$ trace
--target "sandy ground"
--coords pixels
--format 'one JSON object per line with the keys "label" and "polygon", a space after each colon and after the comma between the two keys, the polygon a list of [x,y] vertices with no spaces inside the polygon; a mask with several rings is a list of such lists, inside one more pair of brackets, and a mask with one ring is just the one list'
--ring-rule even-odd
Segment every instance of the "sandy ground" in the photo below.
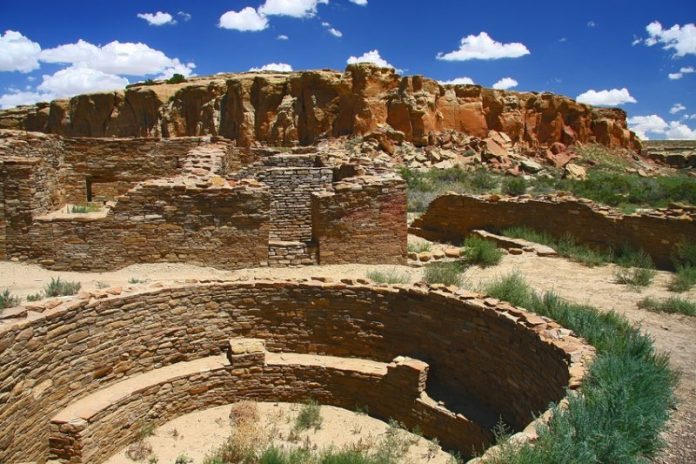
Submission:
{"label": "sandy ground", "polygon": [[[656,346],[660,351],[670,353],[672,364],[683,373],[677,393],[679,404],[671,422],[670,430],[666,437],[669,445],[659,463],[683,464],[696,462],[696,342],[696,318],[679,315],[657,314],[638,309],[637,302],[647,296],[662,298],[673,296],[666,288],[672,274],[660,271],[651,285],[639,292],[628,286],[616,284],[614,280],[615,265],[609,265],[591,268],[560,258],[545,258],[526,253],[522,255],[506,255],[499,265],[487,269],[471,268],[465,274],[465,288],[480,289],[490,280],[514,271],[522,273],[529,284],[539,290],[552,290],[568,300],[592,305],[604,310],[614,310],[624,315],[654,338]],[[223,279],[241,277],[305,278],[314,276],[364,278],[369,271],[397,269],[400,273],[409,274],[412,283],[421,279],[422,269],[404,266],[344,265],[291,268],[261,268],[232,271],[226,271],[183,264],[158,264],[134,265],[115,272],[99,273],[60,272],[44,270],[38,266],[0,261],[0,289],[9,288],[12,293],[22,297],[40,291],[52,277],[81,282],[86,291],[105,286],[128,286],[130,279],[144,280],[149,285],[156,282],[181,281],[188,279]],[[679,296],[696,302],[696,288]]]}
{"label": "sandy ground", "polygon": [[[321,450],[329,448],[340,449],[351,447],[363,449],[374,449],[383,438],[389,427],[386,423],[366,415],[330,406],[321,406],[322,423],[318,430],[312,429],[300,432],[294,439],[290,439],[300,405],[285,403],[257,403],[259,415],[259,424],[263,430],[267,431],[276,446],[287,447],[307,446],[311,449]],[[178,457],[184,455],[192,459],[191,463],[201,464],[210,451],[220,446],[231,433],[232,427],[229,417],[231,406],[227,405],[196,412],[179,417],[156,429],[153,436],[146,438],[159,462],[163,464],[174,463]],[[451,461],[451,456],[443,451],[439,446],[423,438],[403,430],[398,430],[399,442],[409,447],[402,462],[409,463],[445,464]],[[134,464],[126,455],[126,448],[108,459],[105,464]]]}

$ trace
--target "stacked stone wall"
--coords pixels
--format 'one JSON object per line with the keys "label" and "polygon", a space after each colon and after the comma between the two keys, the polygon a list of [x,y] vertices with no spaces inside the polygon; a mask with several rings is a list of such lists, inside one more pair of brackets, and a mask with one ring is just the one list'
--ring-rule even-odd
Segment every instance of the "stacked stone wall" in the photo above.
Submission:
{"label": "stacked stone wall", "polygon": [[696,208],[687,206],[625,215],[610,208],[597,205],[590,201],[572,197],[502,198],[495,196],[484,197],[454,194],[446,194],[434,200],[423,215],[414,221],[410,230],[414,234],[430,239],[459,242],[475,229],[498,231],[511,227],[523,226],[559,237],[569,234],[580,242],[601,249],[619,249],[627,245],[631,247],[644,250],[651,256],[658,268],[673,269],[673,257],[678,246],[682,243],[694,243],[696,239]]}
{"label": "stacked stone wall", "polygon": [[407,252],[407,230],[403,225],[406,221],[406,187],[402,179],[395,177],[375,177],[365,176],[345,179],[333,185],[334,191],[315,194],[312,199],[312,230],[313,236],[319,247],[319,259],[322,264],[371,263],[404,263]]}
{"label": "stacked stone wall", "polygon": [[219,283],[167,289],[110,298],[107,292],[70,300],[57,306],[49,301],[32,307],[24,319],[20,310],[16,320],[4,319],[0,325],[0,425],[0,462],[21,462],[46,459],[50,418],[74,400],[125,378],[170,364],[223,354],[231,337],[251,337],[265,339],[269,351],[306,353],[364,358],[386,363],[403,354],[430,364],[428,388],[448,389],[459,397],[472,398],[496,411],[509,423],[521,429],[533,416],[564,396],[566,386],[577,387],[592,350],[553,322],[491,299],[482,300],[473,295],[413,287],[393,288],[344,283],[254,281]]}

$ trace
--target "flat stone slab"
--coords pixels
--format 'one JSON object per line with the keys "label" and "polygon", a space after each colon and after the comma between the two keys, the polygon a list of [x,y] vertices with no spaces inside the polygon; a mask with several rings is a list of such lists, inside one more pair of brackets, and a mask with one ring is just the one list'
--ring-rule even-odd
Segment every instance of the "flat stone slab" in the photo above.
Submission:
{"label": "flat stone slab", "polygon": [[370,375],[386,375],[387,371],[387,364],[370,360],[354,358],[347,358],[309,354],[291,353],[266,353],[266,363],[269,365],[300,365],[350,371],[362,373]]}
{"label": "flat stone slab", "polygon": [[553,248],[540,244],[528,241],[523,239],[513,238],[495,234],[484,230],[474,230],[471,234],[486,240],[493,241],[499,246],[506,249],[522,249],[534,251],[539,256],[558,256],[558,253]]}

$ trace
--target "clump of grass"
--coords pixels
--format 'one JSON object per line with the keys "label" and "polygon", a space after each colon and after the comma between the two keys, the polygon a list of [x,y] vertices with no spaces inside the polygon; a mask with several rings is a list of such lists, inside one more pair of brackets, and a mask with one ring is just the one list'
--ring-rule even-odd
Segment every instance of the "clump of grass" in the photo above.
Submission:
{"label": "clump of grass", "polygon": [[15,306],[18,306],[21,301],[19,298],[10,293],[10,290],[6,288],[0,295],[0,309],[11,308]]}
{"label": "clump of grass", "polygon": [[70,211],[72,213],[79,214],[83,214],[100,211],[101,207],[97,205],[93,204],[84,204],[82,205],[75,205],[71,206]]}
{"label": "clump of grass", "polygon": [[680,293],[685,292],[696,286],[696,267],[690,266],[678,265],[676,268],[676,272],[669,284],[668,288],[671,291]]}
{"label": "clump of grass", "polygon": [[184,453],[178,455],[175,461],[175,464],[190,464],[194,462],[194,460]]}
{"label": "clump of grass", "polygon": [[38,301],[44,298],[44,294],[40,292],[38,293],[27,295],[27,297],[26,298],[28,302],[33,302]]}
{"label": "clump of grass", "polygon": [[50,283],[45,286],[44,293],[45,297],[69,296],[76,294],[80,289],[82,285],[78,282],[74,282],[64,281],[59,277],[57,278],[52,278]]}
{"label": "clump of grass", "polygon": [[322,420],[320,405],[315,400],[310,400],[302,406],[296,418],[294,428],[296,432],[307,430],[311,428],[317,430],[321,428]]}
{"label": "clump of grass", "polygon": [[618,284],[629,285],[635,288],[645,287],[651,284],[656,274],[655,269],[639,268],[623,268],[616,271],[614,276]]}
{"label": "clump of grass", "polygon": [[482,267],[487,267],[499,264],[503,256],[503,251],[501,250],[492,242],[476,236],[471,236],[466,239],[464,243],[464,258],[468,263],[478,265]]}
{"label": "clump of grass", "polygon": [[663,444],[660,437],[675,401],[673,392],[679,376],[670,368],[668,355],[656,353],[651,338],[635,328],[623,317],[613,312],[601,312],[592,307],[570,303],[551,293],[540,294],[533,291],[518,274],[511,274],[492,283],[486,288],[489,294],[553,319],[588,340],[597,350],[597,356],[582,386],[582,394],[570,394],[567,408],[553,406],[553,416],[547,425],[538,427],[538,438],[535,443],[518,445],[508,442],[501,443],[501,452],[491,461],[496,463],[517,464],[578,462],[621,463],[644,462],[657,454]]}
{"label": "clump of grass", "polygon": [[672,297],[662,300],[658,300],[650,297],[642,299],[638,304],[638,307],[644,309],[654,312],[672,313],[683,314],[690,316],[696,316],[696,303],[687,300],[682,298]]}
{"label": "clump of grass", "polygon": [[462,264],[457,262],[440,262],[430,264],[425,267],[423,275],[423,280],[429,284],[443,284],[449,286],[461,286],[463,282],[462,278],[463,268]]}
{"label": "clump of grass", "polygon": [[367,273],[367,277],[371,280],[377,283],[394,284],[406,284],[410,282],[410,278],[408,274],[404,273],[400,273],[397,269],[393,269],[385,271],[371,271]]}
{"label": "clump of grass", "polygon": [[416,242],[409,242],[408,245],[408,251],[414,253],[418,253],[430,251],[432,247],[432,243],[425,241],[420,241]]}
{"label": "clump of grass", "polygon": [[144,279],[136,277],[132,277],[127,281],[131,284],[137,284],[146,283],[148,279]]}
{"label": "clump of grass", "polygon": [[230,416],[232,431],[223,444],[207,455],[203,460],[203,464],[257,464],[260,450],[268,445],[269,438],[259,424],[257,407],[256,403],[244,401],[232,406]]}
{"label": "clump of grass", "polygon": [[21,299],[15,296],[10,293],[9,289],[5,289],[4,291],[0,293],[0,309],[11,308],[9,307],[19,306]]}
{"label": "clump of grass", "polygon": [[524,178],[520,177],[511,177],[513,178],[508,178],[502,181],[501,188],[502,193],[513,196],[517,196],[525,194],[527,189],[527,182]]}

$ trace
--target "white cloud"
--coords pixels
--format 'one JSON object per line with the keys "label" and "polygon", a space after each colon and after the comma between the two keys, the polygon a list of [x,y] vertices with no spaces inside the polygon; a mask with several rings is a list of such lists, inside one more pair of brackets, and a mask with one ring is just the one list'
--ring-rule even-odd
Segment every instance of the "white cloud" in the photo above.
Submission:
{"label": "white cloud", "polygon": [[368,2],[368,0],[350,0],[350,2],[354,3],[354,4],[362,6],[366,6]]}
{"label": "white cloud", "polygon": [[449,80],[443,81],[438,81],[439,84],[444,85],[472,85],[475,83],[474,82],[471,78],[467,77],[460,77]]}
{"label": "white cloud", "polygon": [[25,73],[38,69],[40,66],[38,59],[41,49],[39,44],[30,40],[19,32],[8,30],[2,35],[0,35],[0,71],[17,71]]}
{"label": "white cloud", "polygon": [[380,67],[389,68],[395,69],[394,66],[381,57],[379,51],[376,49],[364,53],[364,54],[358,57],[354,56],[350,56],[347,60],[347,64],[366,63],[371,63],[376,65]]}
{"label": "white cloud", "polygon": [[531,53],[523,43],[509,43],[505,44],[495,41],[485,32],[481,32],[478,36],[472,35],[462,38],[459,49],[448,53],[437,53],[437,59],[449,61],[463,61],[476,59],[487,60],[506,58],[517,58]]}
{"label": "white cloud", "polygon": [[182,11],[178,11],[177,14],[183,21],[189,21],[192,17],[192,15],[186,12]]}
{"label": "white cloud", "polygon": [[577,96],[576,99],[579,103],[583,103],[591,105],[604,106],[613,106],[628,103],[637,103],[634,97],[633,98],[625,87],[621,89],[601,90],[602,91],[589,90]]}
{"label": "white cloud", "polygon": [[654,114],[646,116],[635,116],[628,119],[629,128],[635,132],[642,139],[649,140],[650,134],[657,135],[661,138],[681,140],[696,140],[696,130],[690,128],[682,122],[676,121],[670,121],[669,123],[659,116]]}
{"label": "white cloud", "polygon": [[66,63],[96,70],[101,71],[107,74],[132,75],[141,76],[162,73],[171,68],[177,68],[178,72],[186,76],[190,75],[195,65],[191,63],[182,63],[176,58],[169,58],[163,52],[150,48],[147,44],[114,41],[100,47],[80,39],[77,43],[66,44],[50,49],[43,50],[40,55],[40,61],[51,63]]}
{"label": "white cloud", "polygon": [[49,101],[54,98],[49,94],[26,91],[19,91],[15,90],[0,96],[0,109],[12,108],[21,105],[28,105],[43,101]]}
{"label": "white cloud", "polygon": [[331,26],[331,24],[327,22],[322,22],[322,26],[327,29],[328,32],[335,37],[339,38],[343,36],[343,33],[339,30],[338,30]]}
{"label": "white cloud", "polygon": [[683,78],[685,74],[690,74],[696,72],[696,69],[692,67],[683,67],[681,68],[680,68],[679,72],[673,73],[669,73],[668,75],[669,79],[673,80],[677,80]]}
{"label": "white cloud", "polygon": [[594,21],[591,20],[587,22],[587,27],[591,28],[595,28],[597,25],[598,24]]}
{"label": "white cloud", "polygon": [[268,20],[265,15],[250,7],[246,7],[239,11],[227,11],[220,17],[218,27],[226,29],[229,29],[241,31],[260,31],[266,29],[268,26]]}
{"label": "white cloud", "polygon": [[288,64],[284,63],[270,63],[260,67],[254,67],[250,68],[250,72],[266,71],[287,72],[292,72],[293,70],[292,66]]}
{"label": "white cloud", "polygon": [[664,29],[659,21],[655,21],[646,26],[649,37],[644,41],[646,45],[651,46],[659,43],[663,45],[663,49],[668,50],[674,50],[674,57],[682,57],[689,54],[696,54],[696,25],[692,23],[681,26],[677,24],[668,29]]}
{"label": "white cloud", "polygon": [[148,22],[149,25],[158,26],[169,24],[176,24],[176,21],[171,14],[164,12],[158,11],[155,13],[141,13],[137,14],[137,17],[143,19]]}
{"label": "white cloud", "polygon": [[296,18],[306,18],[315,16],[317,11],[317,4],[328,4],[330,0],[266,0],[264,4],[259,7],[258,14],[269,16],[275,15],[295,17]]}
{"label": "white cloud", "polygon": [[686,108],[684,105],[680,103],[675,103],[671,108],[669,112],[671,113],[669,114],[676,114],[682,111],[686,110]]}
{"label": "white cloud", "polygon": [[493,86],[494,89],[499,89],[504,90],[516,87],[518,86],[518,81],[509,77],[505,77],[496,82]]}
{"label": "white cloud", "polygon": [[277,40],[280,40],[285,41],[289,40],[289,38],[288,36],[284,34],[281,34],[277,36]]}
{"label": "white cloud", "polygon": [[123,88],[129,83],[128,79],[115,75],[106,73],[95,69],[76,66],[72,66],[65,69],[60,70],[52,75],[43,75],[43,82],[36,88],[41,92],[52,95],[56,98],[70,97],[77,94],[90,93],[119,89]]}

